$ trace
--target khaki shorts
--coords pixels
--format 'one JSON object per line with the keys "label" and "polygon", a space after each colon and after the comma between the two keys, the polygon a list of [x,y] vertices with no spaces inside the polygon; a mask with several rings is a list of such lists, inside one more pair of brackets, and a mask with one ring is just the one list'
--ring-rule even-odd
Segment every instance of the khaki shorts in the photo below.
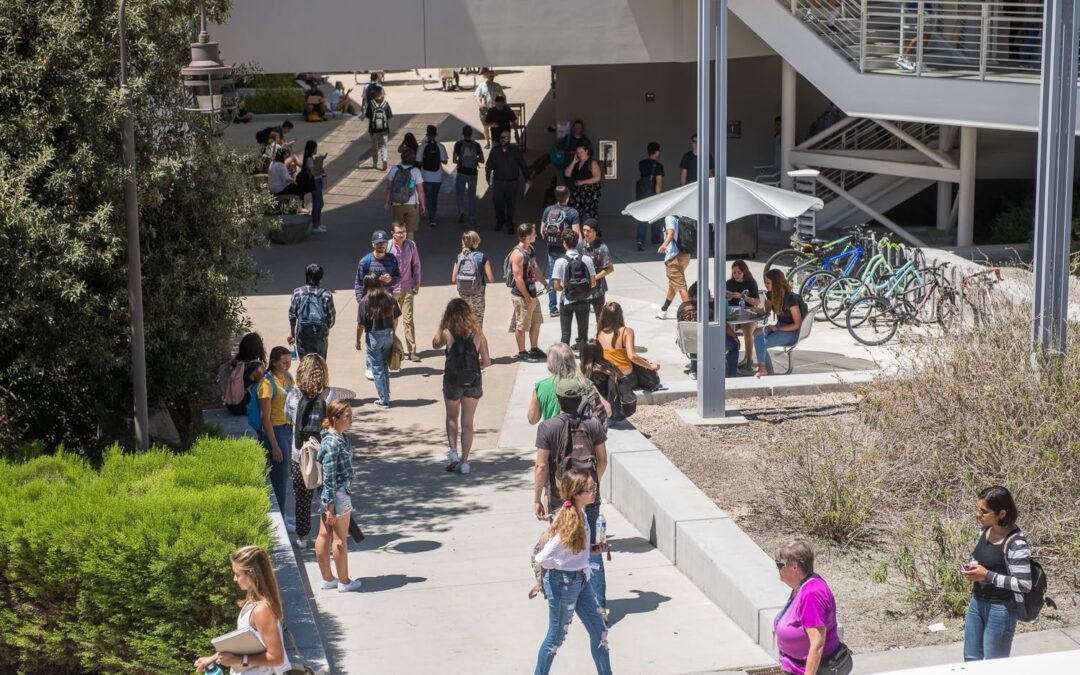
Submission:
{"label": "khaki shorts", "polygon": [[511,321],[509,332],[529,332],[533,325],[539,325],[543,323],[543,315],[540,306],[540,302],[537,300],[532,303],[531,309],[527,307],[524,299],[516,296],[512,296],[514,312]]}
{"label": "khaki shorts", "polygon": [[690,253],[680,253],[675,257],[665,263],[665,267],[669,290],[673,290],[677,292],[687,288],[685,275],[685,271],[689,265],[691,258]]}
{"label": "khaki shorts", "polygon": [[410,239],[414,239],[419,226],[420,218],[419,209],[419,205],[394,205],[392,208],[392,214],[393,220],[402,224],[406,227],[407,234]]}

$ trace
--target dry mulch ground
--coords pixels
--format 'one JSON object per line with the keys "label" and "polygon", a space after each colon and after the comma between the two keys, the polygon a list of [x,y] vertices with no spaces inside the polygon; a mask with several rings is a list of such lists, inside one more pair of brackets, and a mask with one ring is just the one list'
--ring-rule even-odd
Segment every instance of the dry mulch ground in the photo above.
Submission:
{"label": "dry mulch ground", "polygon": [[[661,406],[640,406],[632,421],[686,476],[727,513],[771,556],[777,545],[791,538],[805,536],[794,521],[783,518],[782,499],[769,488],[768,467],[759,461],[762,448],[787,444],[792,437],[810,429],[823,419],[840,424],[855,424],[855,394],[824,394],[820,395],[739,399],[736,404],[750,421],[748,426],[723,428],[693,427],[682,424],[675,414],[678,409],[693,407],[691,399],[677,400]],[[828,581],[837,598],[839,620],[844,625],[845,641],[858,653],[963,641],[963,620],[937,616],[917,617],[905,599],[906,590],[897,579],[877,584],[870,579],[870,569],[890,557],[886,545],[841,546],[833,542],[810,537],[816,552],[816,571]],[[1019,624],[1018,631],[1039,630],[1080,624],[1080,591],[1065,595],[1051,586],[1059,610],[1046,609],[1035,624]],[[931,633],[926,627],[942,620],[947,630]]]}

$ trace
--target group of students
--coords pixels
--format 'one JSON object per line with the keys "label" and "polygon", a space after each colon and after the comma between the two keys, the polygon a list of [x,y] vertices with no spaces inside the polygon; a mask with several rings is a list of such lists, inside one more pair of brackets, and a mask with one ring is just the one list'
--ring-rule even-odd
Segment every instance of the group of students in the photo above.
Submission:
{"label": "group of students", "polygon": [[293,151],[294,140],[287,139],[287,135],[295,126],[286,119],[280,126],[266,128],[256,134],[256,138],[263,144],[263,156],[267,164],[267,189],[270,194],[279,197],[297,196],[302,202],[309,193],[312,199],[310,214],[314,233],[326,233],[325,228],[320,221],[324,202],[325,172],[323,165],[323,156],[318,155],[318,143],[314,140],[308,140],[305,144],[302,158],[297,158]]}

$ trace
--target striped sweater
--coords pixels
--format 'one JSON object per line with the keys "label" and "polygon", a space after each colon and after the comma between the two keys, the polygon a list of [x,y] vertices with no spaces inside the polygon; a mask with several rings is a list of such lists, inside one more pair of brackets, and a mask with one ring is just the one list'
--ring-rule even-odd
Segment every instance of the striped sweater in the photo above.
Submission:
{"label": "striped sweater", "polygon": [[[1009,574],[1002,574],[989,570],[984,581],[978,583],[990,585],[1013,592],[1016,602],[1023,603],[1023,594],[1029,592],[1032,587],[1032,570],[1030,562],[1031,556],[1030,547],[1023,532],[1018,527],[1007,538],[1007,548],[1005,552],[1006,563]],[[986,536],[989,528],[983,528],[980,532],[976,545]],[[978,564],[973,555],[971,563]]]}

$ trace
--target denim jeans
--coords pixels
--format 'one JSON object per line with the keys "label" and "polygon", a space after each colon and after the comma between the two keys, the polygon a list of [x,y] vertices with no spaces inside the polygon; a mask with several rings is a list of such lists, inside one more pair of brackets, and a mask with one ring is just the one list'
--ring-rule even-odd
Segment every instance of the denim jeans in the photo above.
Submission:
{"label": "denim jeans", "polygon": [[547,272],[549,288],[551,289],[548,294],[548,299],[549,311],[554,311],[558,306],[558,292],[555,290],[553,274],[555,263],[565,252],[561,250],[557,252],[551,250],[550,245],[547,256]]}
{"label": "denim jeans", "polygon": [[439,193],[442,183],[441,182],[431,182],[425,181],[423,185],[425,200],[425,205],[427,217],[429,222],[435,222],[437,218],[438,202]]}
{"label": "denim jeans", "polygon": [[963,655],[965,661],[971,661],[987,659],[1008,658],[1010,654],[1017,621],[1016,607],[1014,602],[988,602],[972,597],[965,619]]}
{"label": "denim jeans", "polygon": [[318,227],[321,222],[321,214],[324,202],[323,195],[325,177],[319,176],[314,179],[314,189],[312,192],[312,204],[311,215],[313,227]]}
{"label": "denim jeans", "polygon": [[293,430],[291,424],[273,426],[274,435],[283,455],[281,462],[274,462],[270,443],[262,431],[258,431],[258,438],[266,450],[267,458],[267,463],[270,468],[269,476],[272,488],[282,514],[285,515],[291,468],[291,452],[293,441]]}
{"label": "denim jeans", "polygon": [[799,331],[777,331],[770,327],[766,327],[759,333],[755,333],[754,338],[755,352],[758,356],[759,362],[765,365],[767,371],[773,371],[773,366],[772,361],[767,349],[768,347],[787,346],[795,345],[798,341],[799,335]]}
{"label": "denim jeans", "polygon": [[549,628],[538,654],[535,675],[547,675],[550,671],[557,651],[563,642],[575,611],[589,633],[591,653],[598,675],[610,675],[612,671],[607,641],[607,632],[592,587],[586,580],[584,572],[567,572],[556,570],[546,570],[543,579],[544,588],[548,599],[549,617]]}
{"label": "denim jeans", "polygon": [[[738,374],[738,364],[740,344],[738,340],[729,335],[725,335],[725,342],[726,350],[725,355],[726,377],[736,377]],[[689,354],[690,360],[690,371],[697,374],[697,353]]]}
{"label": "denim jeans", "polygon": [[664,221],[658,221],[651,224],[639,221],[637,225],[635,242],[640,243],[646,243],[645,239],[647,230],[650,234],[651,244],[658,246],[663,240],[663,235]]}
{"label": "denim jeans", "polygon": [[561,308],[560,318],[561,336],[561,341],[568,345],[574,345],[570,340],[572,322],[576,320],[577,324],[577,342],[582,345],[588,341],[588,330],[591,305],[587,300],[573,303],[564,303]]}
{"label": "denim jeans", "polygon": [[[590,554],[590,566],[592,570],[592,575],[590,579],[590,585],[600,607],[606,609],[606,584],[603,554]],[[596,503],[586,507],[585,511],[590,532],[590,541],[596,543],[596,522],[600,513],[600,504]]]}
{"label": "denim jeans", "polygon": [[367,368],[371,370],[378,397],[385,405],[390,402],[388,365],[393,345],[393,332],[390,328],[366,333],[366,348]]}
{"label": "denim jeans", "polygon": [[477,176],[464,174],[459,171],[456,176],[455,189],[457,209],[460,215],[466,213],[466,195],[468,199],[467,208],[467,216],[470,224],[475,223],[477,207]]}

